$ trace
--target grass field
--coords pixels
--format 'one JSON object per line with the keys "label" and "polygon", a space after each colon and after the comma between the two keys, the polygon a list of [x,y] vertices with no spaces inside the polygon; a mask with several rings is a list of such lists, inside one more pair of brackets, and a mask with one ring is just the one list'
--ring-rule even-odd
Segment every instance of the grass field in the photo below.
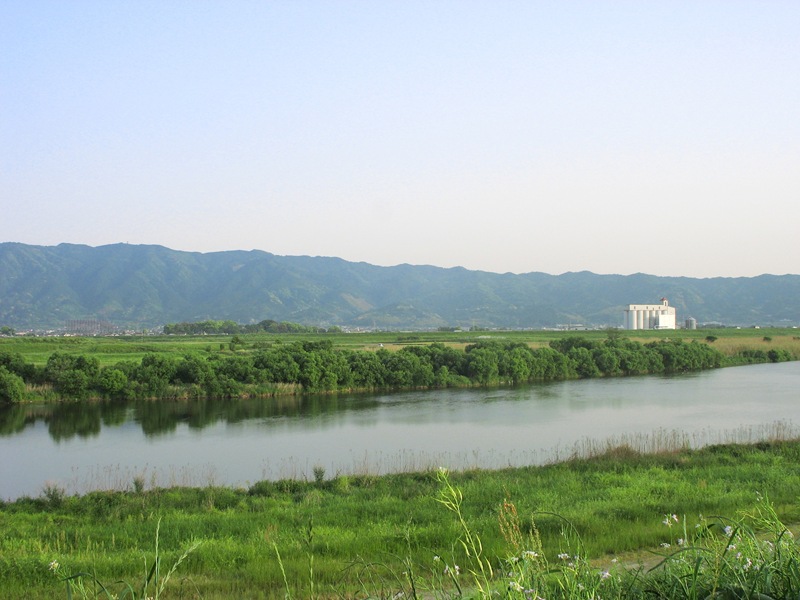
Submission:
{"label": "grass field", "polygon": [[[181,355],[192,352],[208,352],[229,353],[230,335],[208,336],[59,337],[0,337],[0,351],[19,352],[29,361],[42,366],[55,351],[95,356],[104,367],[128,360],[138,362],[146,353],[165,353]],[[315,334],[254,334],[237,336],[245,343],[237,347],[237,352],[244,352],[266,345],[291,343],[297,341],[331,340],[335,347],[357,350],[398,349],[405,346],[439,342],[458,348],[484,340],[525,343],[534,348],[547,345],[550,341],[569,336],[578,336],[598,340],[607,339],[609,331],[537,331],[420,332],[391,332]],[[712,345],[728,357],[743,349],[785,349],[800,359],[800,329],[727,329],[617,332],[617,334],[642,343],[666,339],[696,340],[703,341],[709,336],[717,337]]]}

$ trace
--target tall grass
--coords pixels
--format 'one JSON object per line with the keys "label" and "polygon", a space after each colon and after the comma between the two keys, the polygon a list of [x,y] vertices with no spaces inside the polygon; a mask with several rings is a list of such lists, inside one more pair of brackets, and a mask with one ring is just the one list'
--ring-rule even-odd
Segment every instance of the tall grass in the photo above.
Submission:
{"label": "tall grass", "polygon": [[85,600],[100,598],[105,598],[109,600],[158,600],[163,596],[168,583],[182,562],[201,545],[199,541],[192,541],[166,572],[162,573],[161,563],[162,557],[159,552],[159,537],[161,520],[159,518],[155,533],[155,550],[151,565],[148,570],[146,557],[142,580],[139,584],[119,580],[112,583],[102,583],[95,574],[87,572],[68,573],[66,566],[62,565],[56,560],[51,561],[47,567],[66,585],[66,597],[70,600],[75,597]]}
{"label": "tall grass", "polygon": [[[543,547],[535,519],[545,513],[533,514],[528,524],[523,522],[514,503],[508,499],[500,506],[498,521],[505,543],[500,555],[491,559],[486,555],[479,534],[465,518],[462,509],[464,497],[460,489],[451,483],[446,471],[439,471],[439,481],[442,487],[436,500],[453,514],[458,524],[456,546],[467,568],[464,572],[456,565],[443,560],[437,553],[428,567],[405,562],[405,584],[398,587],[393,597],[478,598],[511,598],[523,600],[596,600],[600,599],[641,600],[652,598],[699,600],[704,599],[792,599],[800,597],[800,550],[790,530],[782,522],[767,497],[758,496],[754,508],[731,518],[699,516],[693,527],[688,526],[686,517],[668,513],[661,520],[667,541],[660,543],[659,560],[648,567],[644,562],[626,567],[614,558],[599,566],[590,560],[577,529],[569,520],[550,514],[561,521],[561,539],[555,557]],[[370,589],[363,589],[364,597],[375,597]]]}
{"label": "tall grass", "polygon": [[790,353],[796,360],[800,358],[800,332],[794,330],[790,333],[777,333],[759,330],[746,337],[721,336],[711,344],[715,348],[727,356],[734,356],[746,350],[762,350],[766,352],[770,350],[784,350]]}

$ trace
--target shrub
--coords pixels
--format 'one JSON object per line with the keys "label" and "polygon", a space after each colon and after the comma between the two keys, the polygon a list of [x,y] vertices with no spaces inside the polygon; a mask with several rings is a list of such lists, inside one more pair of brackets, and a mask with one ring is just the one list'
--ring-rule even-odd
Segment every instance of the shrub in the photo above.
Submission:
{"label": "shrub", "polygon": [[9,372],[5,367],[0,367],[0,403],[14,403],[22,401],[25,396],[25,384],[22,378],[16,374]]}

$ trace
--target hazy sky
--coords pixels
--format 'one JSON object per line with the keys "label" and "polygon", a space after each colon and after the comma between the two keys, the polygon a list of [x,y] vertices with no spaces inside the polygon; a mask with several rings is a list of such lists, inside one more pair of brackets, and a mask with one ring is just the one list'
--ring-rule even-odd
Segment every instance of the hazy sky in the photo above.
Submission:
{"label": "hazy sky", "polygon": [[381,265],[408,263],[508,272],[646,273],[700,277],[800,273],[800,1],[457,1],[223,1],[3,0],[0,9],[0,240],[42,245],[143,243],[199,252],[255,248],[281,255],[334,256]]}

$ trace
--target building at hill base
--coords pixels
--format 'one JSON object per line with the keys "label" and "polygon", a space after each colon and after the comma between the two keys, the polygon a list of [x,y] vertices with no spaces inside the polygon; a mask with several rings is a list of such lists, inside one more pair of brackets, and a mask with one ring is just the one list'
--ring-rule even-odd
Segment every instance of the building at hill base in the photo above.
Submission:
{"label": "building at hill base", "polygon": [[631,304],[624,311],[624,328],[628,330],[671,329],[676,329],[676,308],[670,307],[666,298],[661,298],[661,304]]}

